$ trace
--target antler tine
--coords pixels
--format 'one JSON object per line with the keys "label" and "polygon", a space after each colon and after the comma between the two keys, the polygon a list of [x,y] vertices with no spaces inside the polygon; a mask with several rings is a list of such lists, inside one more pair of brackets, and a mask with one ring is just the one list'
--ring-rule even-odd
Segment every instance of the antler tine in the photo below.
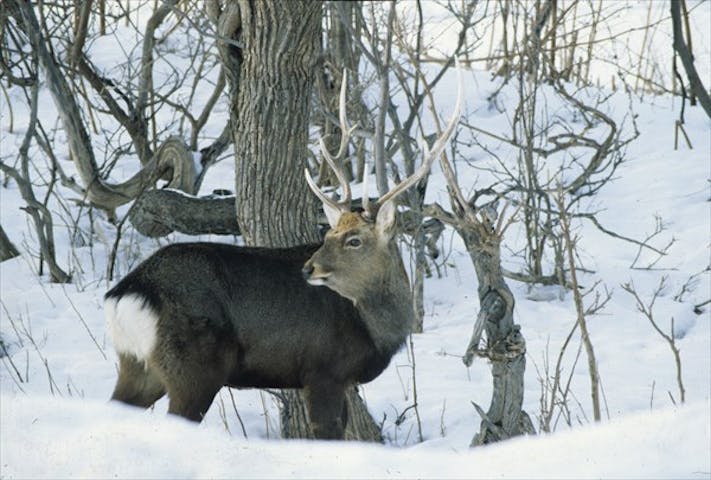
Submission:
{"label": "antler tine", "polygon": [[370,215],[370,208],[368,194],[368,173],[367,164],[366,162],[363,174],[362,198],[362,207],[366,215]]}
{"label": "antler tine", "polygon": [[339,120],[341,131],[341,140],[338,153],[333,157],[328,150],[322,137],[319,140],[319,144],[323,157],[334,172],[342,188],[344,197],[340,204],[347,204],[347,210],[350,210],[351,194],[350,185],[338,163],[344,155],[351,135],[356,126],[349,128],[347,124],[346,105],[347,70],[344,68],[341,87],[339,97]]}
{"label": "antler tine", "polygon": [[335,174],[343,191],[343,196],[342,203],[348,203],[350,206],[351,198],[351,194],[350,185],[345,176],[342,170],[338,165],[336,159],[329,154],[326,146],[322,138],[319,138],[319,144],[324,158]]}
{"label": "antler tine", "polygon": [[377,208],[390,201],[408,189],[426,175],[435,159],[439,156],[446,146],[450,139],[459,121],[463,104],[463,84],[461,72],[458,61],[457,63],[458,85],[458,90],[457,99],[453,113],[446,128],[437,140],[431,150],[426,146],[426,142],[423,141],[421,146],[423,150],[424,159],[421,165],[412,175],[401,182],[380,198],[376,205]]}
{"label": "antler tine", "polygon": [[323,191],[318,187],[316,183],[311,176],[307,168],[305,168],[305,177],[308,185],[313,192],[323,203],[328,205],[335,210],[340,211],[350,211],[350,205],[348,204],[337,202],[325,195]]}

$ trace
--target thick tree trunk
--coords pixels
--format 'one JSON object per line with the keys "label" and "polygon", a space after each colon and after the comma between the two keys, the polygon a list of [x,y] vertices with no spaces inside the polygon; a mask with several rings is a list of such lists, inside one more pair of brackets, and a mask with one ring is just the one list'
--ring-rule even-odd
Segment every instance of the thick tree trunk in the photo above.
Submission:
{"label": "thick tree trunk", "polygon": [[[239,74],[230,71],[232,89],[231,121],[234,137],[236,164],[236,199],[237,221],[246,243],[255,246],[284,247],[319,241],[316,198],[309,192],[303,174],[306,165],[310,103],[317,61],[320,55],[321,3],[310,1],[232,0],[226,4],[222,14],[234,13],[239,19],[220,18],[220,24],[240,25],[234,31],[242,50],[223,48],[221,55],[232,65],[240,64]],[[306,415],[305,404],[300,391],[283,391],[280,396],[282,400],[282,435],[286,438],[312,438]],[[348,420],[346,438],[368,441],[380,440],[379,430],[354,387],[347,395]]]}
{"label": "thick tree trunk", "polygon": [[[374,442],[383,442],[380,428],[373,419],[358,392],[357,387],[346,392],[346,408],[347,422],[344,437],[347,440]],[[306,438],[311,439],[315,438],[309,424],[305,403],[300,390],[282,390],[280,396],[282,407],[280,413],[281,428],[282,438]]]}
{"label": "thick tree trunk", "polygon": [[317,204],[304,179],[302,170],[306,167],[310,98],[314,81],[315,65],[320,54],[321,6],[319,2],[240,0],[241,34],[239,38],[243,45],[239,87],[233,100],[232,115],[236,163],[237,220],[247,244],[265,246],[287,246],[319,241],[316,228]]}

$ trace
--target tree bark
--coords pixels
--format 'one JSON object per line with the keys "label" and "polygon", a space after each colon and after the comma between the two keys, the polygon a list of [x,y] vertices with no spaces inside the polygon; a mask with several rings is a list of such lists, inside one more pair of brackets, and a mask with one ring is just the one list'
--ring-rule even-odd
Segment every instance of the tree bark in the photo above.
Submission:
{"label": "tree bark", "polygon": [[[358,392],[356,386],[346,392],[346,398],[347,422],[344,435],[345,440],[376,442],[381,443],[383,440],[380,427],[374,421]],[[300,390],[282,390],[279,395],[282,406],[280,413],[281,431],[283,438],[306,438],[311,439],[315,438],[309,424],[305,403]]]}
{"label": "tree bark", "polygon": [[162,237],[175,231],[190,235],[210,234],[229,235],[239,235],[240,231],[236,219],[235,200],[234,195],[221,196],[211,195],[200,197],[194,197],[172,189],[155,189],[144,192],[134,203],[129,214],[129,219],[131,223],[138,232],[149,237]]}
{"label": "tree bark", "polygon": [[[494,205],[486,205],[478,209],[465,198],[458,184],[449,160],[443,155],[439,161],[447,183],[453,213],[446,212],[437,204],[428,207],[425,213],[454,227],[463,240],[473,262],[477,276],[480,307],[469,344],[462,360],[467,366],[471,365],[475,356],[488,358],[492,365],[493,388],[491,404],[486,413],[479,405],[474,404],[482,420],[480,430],[473,438],[471,447],[495,442],[526,433],[533,434],[535,430],[528,414],[522,409],[524,390],[523,385],[525,366],[525,341],[519,326],[513,323],[514,297],[504,279],[501,263],[500,243],[511,220],[504,222],[504,212],[498,213]],[[479,348],[484,330],[488,339],[484,348]]]}
{"label": "tree bark", "polygon": [[[525,355],[525,341],[518,325],[513,323],[513,314],[515,303],[514,297],[503,277],[500,259],[500,238],[494,230],[481,223],[473,225],[460,223],[456,228],[463,239],[474,265],[478,280],[478,294],[480,302],[480,309],[471,339],[464,358],[464,363],[470,366],[475,355],[491,360],[493,383],[492,400],[487,413],[475,404],[482,419],[480,430],[473,438],[470,446],[477,446],[495,442],[526,433],[536,433],[528,415],[522,408],[524,389]],[[485,349],[480,349],[481,334],[485,329],[487,339]]]}
{"label": "tree bark", "polygon": [[302,173],[306,166],[310,96],[314,81],[315,66],[320,54],[321,4],[317,2],[299,1],[288,2],[238,0],[241,18],[241,34],[239,38],[243,45],[239,87],[231,107],[236,161],[237,218],[246,244],[272,247],[311,243],[319,240],[316,229],[317,207],[315,199],[308,189]]}
{"label": "tree bark", "polygon": [[[321,4],[313,1],[247,0],[229,0],[221,11],[212,2],[213,16],[235,42],[223,42],[220,52],[226,67],[239,65],[239,72],[228,72],[231,96],[231,116],[236,162],[236,201],[237,221],[246,244],[252,246],[285,247],[320,241],[317,225],[317,201],[309,191],[303,175],[306,165],[310,104],[316,66],[320,58]],[[307,420],[305,404],[301,391],[285,391],[278,395],[282,402],[282,436],[286,438],[309,438],[313,436]],[[380,431],[354,387],[347,394],[348,420],[345,437],[365,441],[380,440]]]}

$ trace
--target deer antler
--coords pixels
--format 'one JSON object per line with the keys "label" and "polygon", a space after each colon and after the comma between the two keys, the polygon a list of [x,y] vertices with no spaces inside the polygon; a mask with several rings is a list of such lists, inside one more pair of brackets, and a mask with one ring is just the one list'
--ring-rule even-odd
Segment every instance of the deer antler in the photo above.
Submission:
{"label": "deer antler", "polygon": [[[458,81],[458,88],[457,99],[453,113],[446,127],[430,150],[424,141],[420,144],[423,151],[423,161],[419,168],[410,176],[395,186],[378,200],[373,206],[369,205],[367,194],[367,176],[363,179],[363,206],[365,215],[373,219],[383,205],[393,200],[416,183],[426,175],[435,159],[439,157],[451,138],[459,121],[463,104],[463,85],[460,68],[457,61]],[[339,100],[339,120],[341,131],[341,141],[338,153],[334,157],[327,149],[323,138],[319,138],[319,144],[324,158],[336,175],[342,188],[344,197],[341,201],[337,202],[325,195],[316,184],[306,168],[305,174],[308,185],[323,203],[329,222],[333,227],[337,222],[336,215],[346,212],[350,212],[351,196],[350,186],[338,163],[345,152],[350,137],[356,126],[348,128],[346,116],[346,96],[347,74],[345,70],[344,71]]]}
{"label": "deer antler", "polygon": [[343,199],[337,202],[327,197],[315,183],[307,169],[305,172],[307,182],[312,190],[324,204],[329,205],[332,209],[342,212],[349,212],[352,200],[350,186],[343,172],[338,163],[345,154],[351,134],[356,127],[348,127],[346,112],[346,102],[347,70],[344,69],[339,98],[339,120],[341,132],[341,139],[338,152],[335,156],[330,154],[322,136],[318,138],[319,145],[324,158],[335,174],[343,191]]}
{"label": "deer antler", "polygon": [[431,150],[428,147],[425,141],[421,141],[421,148],[423,151],[423,161],[420,167],[410,176],[395,186],[378,200],[369,215],[374,218],[381,207],[387,202],[391,201],[416,183],[426,175],[434,161],[442,152],[446,146],[455,130],[460,118],[463,104],[463,89],[461,71],[457,61],[458,87],[458,91],[457,98],[453,113],[445,129],[436,141]]}
{"label": "deer antler", "polygon": [[[441,155],[440,160],[440,165],[442,169],[442,172],[451,194],[452,199],[464,210],[464,215],[469,218],[473,219],[475,214],[474,210],[471,208],[459,186],[454,171],[450,162],[446,155]],[[434,101],[428,86],[425,81],[425,86],[428,90],[429,102],[434,110]],[[461,86],[462,80],[461,71],[457,60],[458,81]],[[438,124],[436,117],[434,121]]]}

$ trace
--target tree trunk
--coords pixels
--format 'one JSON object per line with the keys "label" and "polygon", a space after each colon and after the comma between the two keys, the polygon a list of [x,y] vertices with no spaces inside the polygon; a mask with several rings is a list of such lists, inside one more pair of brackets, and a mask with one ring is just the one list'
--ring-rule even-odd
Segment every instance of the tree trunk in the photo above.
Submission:
{"label": "tree trunk", "polygon": [[[241,56],[239,75],[232,72],[231,84],[237,86],[232,92],[231,116],[236,160],[236,176],[237,220],[245,242],[253,246],[284,247],[319,241],[316,199],[308,190],[303,174],[306,165],[310,103],[317,63],[320,56],[321,6],[320,2],[302,1],[231,0],[225,7],[224,13],[238,5],[239,25],[237,40],[241,43],[242,49],[223,50],[222,55]],[[300,391],[283,391],[280,397],[283,404],[281,415],[283,438],[309,438],[313,436],[306,418],[305,404]],[[347,395],[348,420],[346,438],[368,441],[380,440],[379,430],[354,387]]]}
{"label": "tree trunk", "polygon": [[[358,392],[356,386],[346,392],[346,401],[347,421],[344,438],[348,440],[375,442],[382,442],[381,428],[374,421]],[[308,422],[308,417],[304,400],[300,390],[282,390],[279,396],[282,406],[280,413],[281,428],[282,438],[304,438],[313,439],[314,437]]]}
{"label": "tree trunk", "polygon": [[243,45],[239,87],[233,100],[232,113],[236,166],[237,219],[246,243],[250,245],[280,247],[317,242],[317,204],[303,177],[303,170],[306,166],[309,111],[316,62],[320,54],[321,6],[318,2],[247,1],[239,0],[241,19],[241,41]]}
{"label": "tree trunk", "polygon": [[[482,418],[480,429],[471,442],[471,446],[477,446],[503,440],[518,435],[536,433],[528,415],[522,408],[524,388],[525,354],[525,341],[518,325],[513,323],[514,297],[503,277],[500,259],[500,239],[499,234],[483,224],[469,225],[460,223],[456,228],[463,239],[472,259],[478,279],[478,293],[480,301],[480,309],[471,340],[464,358],[465,364],[470,365],[475,355],[490,359],[492,367],[493,387],[491,405],[486,413],[475,403],[475,407]],[[482,333],[485,328],[487,340],[485,349],[479,348]]]}

